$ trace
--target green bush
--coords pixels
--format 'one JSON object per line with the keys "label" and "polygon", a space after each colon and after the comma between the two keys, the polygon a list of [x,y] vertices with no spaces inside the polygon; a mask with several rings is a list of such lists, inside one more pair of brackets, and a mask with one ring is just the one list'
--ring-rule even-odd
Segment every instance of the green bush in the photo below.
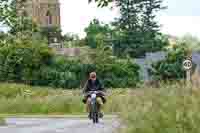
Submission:
{"label": "green bush", "polygon": [[41,68],[40,76],[41,78],[34,82],[34,85],[49,85],[54,87],[71,88],[79,88],[81,84],[83,86],[85,82],[88,78],[89,73],[93,71],[97,72],[98,76],[102,81],[105,87],[107,88],[134,87],[139,80],[139,72],[138,74],[139,67],[135,64],[129,61],[124,60],[126,61],[120,62],[118,61],[114,61],[110,64],[106,63],[101,63],[101,62],[94,64],[84,64],[80,63],[80,61],[65,59],[61,57],[58,58],[60,59],[55,59],[54,61],[49,67]]}
{"label": "green bush", "polygon": [[187,58],[187,52],[188,54],[186,47],[182,45],[178,46],[176,46],[172,49],[168,51],[168,54],[166,59],[158,62],[154,64],[152,64],[152,68],[149,71],[151,75],[152,75],[155,80],[171,80],[175,79],[177,80],[182,79],[185,75],[185,74],[184,70],[182,66],[183,61]]}
{"label": "green bush", "polygon": [[98,47],[91,56],[93,63],[94,64],[96,69],[95,70],[100,79],[102,80],[105,87],[114,88],[118,88],[135,87],[138,82],[139,84],[139,69],[140,69],[138,65],[131,61],[131,59],[126,59],[120,60],[119,58],[112,56],[112,52],[109,47],[103,45],[99,45]]}
{"label": "green bush", "polygon": [[121,87],[131,87],[136,86],[136,84],[139,80],[139,72],[138,74],[139,67],[135,64],[128,60],[124,60],[122,63],[115,58],[111,58],[111,51],[105,51],[106,48],[99,46],[92,55],[91,61],[87,64],[83,62],[81,58],[77,59],[68,58],[63,56],[57,56],[51,51],[46,44],[31,38],[26,38],[20,39],[16,38],[11,41],[8,41],[7,44],[1,45],[0,52],[0,81],[5,81],[21,83],[26,83],[32,85],[47,86],[56,87],[56,88],[60,87],[69,89],[82,87],[88,78],[89,72],[95,71],[98,73],[98,77],[102,80],[106,87],[118,88]]}
{"label": "green bush", "polygon": [[53,54],[49,49],[46,44],[44,44],[38,41],[26,39],[23,40],[15,38],[15,39],[12,43],[8,41],[8,44],[4,45],[0,48],[0,80],[4,80],[2,81],[9,80],[17,82],[33,80],[37,78],[38,72],[38,68],[39,70],[41,66],[46,65],[48,64]]}
{"label": "green bush", "polygon": [[49,85],[55,87],[59,87],[71,89],[69,88],[79,88],[81,84],[81,82],[86,80],[86,77],[91,70],[93,66],[88,64],[83,64],[79,62],[81,61],[67,59],[63,57],[55,57],[53,61],[50,66],[45,66],[45,68],[41,68],[40,71],[40,75],[37,81],[34,81],[33,85]]}
{"label": "green bush", "polygon": [[110,64],[102,64],[99,66],[97,66],[97,72],[100,78],[103,82],[106,87],[117,88],[135,87],[136,85],[139,81],[139,72],[138,74],[139,67],[135,64],[129,61],[122,61],[124,62],[117,61],[119,62],[115,61],[117,62]]}

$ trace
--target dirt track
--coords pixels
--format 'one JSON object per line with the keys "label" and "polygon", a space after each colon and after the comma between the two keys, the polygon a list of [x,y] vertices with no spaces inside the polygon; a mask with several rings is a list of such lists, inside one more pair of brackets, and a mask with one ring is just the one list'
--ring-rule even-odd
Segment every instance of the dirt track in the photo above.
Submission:
{"label": "dirt track", "polygon": [[102,120],[99,124],[95,125],[90,121],[86,119],[72,118],[10,118],[6,119],[7,126],[1,126],[0,129],[0,133],[114,133],[119,126],[119,122],[114,118]]}

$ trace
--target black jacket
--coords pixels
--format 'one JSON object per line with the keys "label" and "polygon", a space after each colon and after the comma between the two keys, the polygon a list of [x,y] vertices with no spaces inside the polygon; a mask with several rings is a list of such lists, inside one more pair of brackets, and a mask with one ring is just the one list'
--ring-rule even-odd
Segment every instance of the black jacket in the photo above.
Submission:
{"label": "black jacket", "polygon": [[[86,83],[84,88],[83,93],[86,93],[90,91],[104,91],[105,93],[105,89],[104,88],[98,79],[97,78],[95,82],[92,82],[92,80],[90,78]],[[86,103],[88,95],[86,95],[83,100],[83,103]],[[102,95],[103,96],[99,96],[102,98],[104,104],[105,102],[106,104],[106,98]]]}
{"label": "black jacket", "polygon": [[86,93],[90,91],[104,91],[104,88],[98,79],[96,79],[93,83],[91,79],[89,79],[86,83],[85,87],[84,88],[83,92]]}

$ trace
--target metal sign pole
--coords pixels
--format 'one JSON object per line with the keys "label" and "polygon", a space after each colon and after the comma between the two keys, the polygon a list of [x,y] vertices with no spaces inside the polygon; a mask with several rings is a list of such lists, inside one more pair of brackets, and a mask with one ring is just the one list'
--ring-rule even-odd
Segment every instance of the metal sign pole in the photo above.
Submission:
{"label": "metal sign pole", "polygon": [[188,87],[191,85],[191,74],[192,64],[192,60],[188,59],[186,59],[183,63],[183,68],[185,69],[186,73],[186,83]]}
{"label": "metal sign pole", "polygon": [[187,70],[186,73],[187,86],[188,85],[190,85],[191,81],[191,70]]}

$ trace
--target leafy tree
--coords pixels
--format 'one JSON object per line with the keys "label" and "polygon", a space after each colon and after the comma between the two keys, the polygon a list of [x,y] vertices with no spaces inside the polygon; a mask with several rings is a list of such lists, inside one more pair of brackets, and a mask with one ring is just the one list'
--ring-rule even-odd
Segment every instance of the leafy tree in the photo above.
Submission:
{"label": "leafy tree", "polygon": [[66,33],[66,34],[62,36],[62,40],[65,41],[72,41],[79,40],[79,36],[75,34],[71,33]]}
{"label": "leafy tree", "polygon": [[196,37],[191,35],[192,34],[187,34],[185,35],[178,40],[178,41],[186,44],[189,50],[194,51],[200,52],[200,39]]}
{"label": "leafy tree", "polygon": [[6,45],[3,45],[0,49],[0,80],[7,80],[20,81],[33,80],[37,79],[38,71],[40,67],[46,64],[46,66],[49,62],[53,54],[52,53],[49,49],[46,44],[42,43],[41,40],[35,40],[31,39],[29,35],[28,36],[23,38],[23,39],[14,37],[13,40],[11,40],[7,41]]}
{"label": "leafy tree", "polygon": [[[155,19],[156,16],[155,13],[160,10],[163,9],[162,4],[162,0],[116,0],[116,4],[120,9],[120,16],[114,24],[118,29],[121,32],[120,43],[122,43],[119,48],[121,48],[124,52],[122,53],[128,53],[133,57],[143,56],[146,52],[152,52],[160,50],[167,44],[167,39],[163,38],[162,34],[159,31],[159,26]],[[165,39],[164,41],[161,39]]]}
{"label": "leafy tree", "polygon": [[85,46],[86,45],[85,38],[81,39],[80,38],[77,34],[70,33],[66,33],[66,34],[62,36],[62,41],[64,42],[64,46],[67,47],[76,47]]}
{"label": "leafy tree", "polygon": [[175,45],[172,50],[171,48],[168,52],[168,54],[166,59],[153,64],[152,65],[151,69],[149,69],[149,71],[152,76],[154,80],[165,80],[163,81],[170,80],[179,80],[183,78],[184,78],[185,74],[184,70],[182,66],[183,61],[187,58],[188,54],[188,48],[185,43],[181,43],[183,44]]}
{"label": "leafy tree", "polygon": [[14,0],[9,1],[11,0],[0,0],[0,22],[2,22],[2,23],[7,25],[11,27],[15,27],[14,26],[17,22],[17,18],[16,5],[16,1]]}
{"label": "leafy tree", "polygon": [[108,4],[114,1],[115,0],[88,0],[89,2],[89,3],[93,1],[97,2],[99,7],[104,7],[110,5]]}
{"label": "leafy tree", "polygon": [[109,25],[105,24],[103,24],[97,19],[96,19],[92,20],[92,21],[86,29],[85,27],[86,37],[86,41],[89,46],[93,48],[96,48],[99,44],[100,46],[102,42],[103,44],[108,38],[111,31],[111,27],[110,29]]}
{"label": "leafy tree", "polygon": [[[54,41],[60,42],[62,39],[61,33],[61,29],[58,27],[54,27],[56,26],[48,27],[49,26],[40,28],[39,33],[40,31],[40,33],[43,38],[48,40],[48,44],[49,43],[56,42]],[[55,39],[56,37],[56,40]]]}
{"label": "leafy tree", "polygon": [[37,29],[37,27],[35,23],[33,23],[31,18],[27,16],[27,15],[24,9],[25,4],[27,0],[0,0],[0,23],[1,23],[8,26],[10,28],[10,32],[13,34],[16,34],[17,32],[30,31],[36,31]]}

